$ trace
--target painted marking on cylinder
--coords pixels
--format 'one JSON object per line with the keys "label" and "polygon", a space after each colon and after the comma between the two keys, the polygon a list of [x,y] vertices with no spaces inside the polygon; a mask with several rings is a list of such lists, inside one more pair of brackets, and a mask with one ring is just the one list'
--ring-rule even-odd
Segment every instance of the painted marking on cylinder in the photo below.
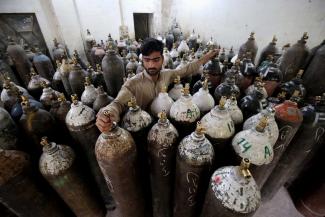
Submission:
{"label": "painted marking on cylinder", "polygon": [[188,184],[188,191],[189,195],[187,200],[190,207],[195,205],[196,203],[196,194],[198,189],[198,185],[199,177],[196,173],[192,172],[187,172],[186,177]]}
{"label": "painted marking on cylinder", "polygon": [[265,153],[264,158],[267,159],[267,154],[270,158],[271,154],[271,153],[268,147],[269,146],[265,146]]}
{"label": "painted marking on cylinder", "polygon": [[[289,135],[290,135],[293,128],[294,127],[288,126],[290,125],[286,125],[282,127],[279,131],[279,137],[277,142],[276,142],[277,146],[273,148],[275,149],[273,150],[277,150],[280,149],[280,150],[284,148],[286,140],[288,136]],[[277,145],[278,141],[280,141],[280,144],[278,144]]]}
{"label": "painted marking on cylinder", "polygon": [[319,127],[316,131],[315,135],[315,139],[316,143],[318,143],[320,139],[323,135],[325,131],[325,129],[323,127]]}
{"label": "painted marking on cylinder", "polygon": [[165,151],[169,148],[163,148],[159,150],[158,151],[158,156],[160,160],[159,166],[160,164],[162,172],[162,176],[164,176],[164,177],[169,175],[170,173],[170,172],[167,167],[167,155],[163,152]]}
{"label": "painted marking on cylinder", "polygon": [[241,152],[244,153],[252,147],[252,145],[243,138],[241,138],[241,141],[237,142],[237,144],[243,146],[241,147],[245,149]]}

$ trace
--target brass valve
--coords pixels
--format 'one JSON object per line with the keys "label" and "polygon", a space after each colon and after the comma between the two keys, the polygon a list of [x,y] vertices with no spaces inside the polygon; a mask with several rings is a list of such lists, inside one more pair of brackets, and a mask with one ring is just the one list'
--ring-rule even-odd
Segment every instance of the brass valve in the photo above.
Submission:
{"label": "brass valve", "polygon": [[219,109],[224,109],[225,107],[227,97],[226,96],[222,96],[219,102]]}
{"label": "brass valve", "polygon": [[307,32],[304,32],[302,38],[302,40],[306,41],[309,37]]}
{"label": "brass valve", "polygon": [[33,76],[37,75],[37,74],[32,66],[30,69],[30,75]]}
{"label": "brass valve", "polygon": [[286,97],[286,93],[287,92],[284,91],[280,92],[277,96],[278,99],[285,99]]}
{"label": "brass valve", "polygon": [[204,90],[208,90],[208,80],[206,77],[203,83],[203,85],[202,85]]}
{"label": "brass valve", "polygon": [[297,74],[296,77],[297,78],[301,78],[304,72],[304,70],[302,69],[300,69]]}
{"label": "brass valve", "polygon": [[274,35],[272,41],[272,43],[276,44],[274,43],[276,43],[278,39],[277,40],[276,35]]}
{"label": "brass valve", "polygon": [[190,87],[189,83],[186,83],[184,89],[183,87],[182,92],[184,96],[188,96],[190,93]]}
{"label": "brass valve", "polygon": [[196,130],[195,131],[197,135],[203,135],[206,131],[205,127],[202,125],[200,121],[197,122]]}
{"label": "brass valve", "polygon": [[22,102],[21,103],[22,106],[26,106],[29,107],[30,105],[28,96],[22,95],[21,98]]}
{"label": "brass valve", "polygon": [[241,174],[245,177],[243,178],[251,178],[252,176],[250,170],[249,172],[250,163],[249,159],[245,158],[243,159],[242,160],[240,166],[240,170]]}
{"label": "brass valve", "polygon": [[163,85],[161,88],[161,92],[164,93],[168,92],[167,91],[167,89],[166,85]]}
{"label": "brass valve", "polygon": [[165,110],[162,110],[162,111],[158,113],[158,117],[160,121],[161,120],[163,122],[165,122],[167,119],[167,115]]}
{"label": "brass valve", "polygon": [[49,144],[48,137],[45,136],[41,138],[40,144],[43,146],[49,146],[50,142]]}
{"label": "brass valve", "polygon": [[84,85],[86,86],[90,86],[91,85],[91,81],[88,75],[87,77],[86,75]]}
{"label": "brass valve", "polygon": [[79,103],[78,102],[78,98],[77,94],[72,94],[71,97],[71,101],[75,104]]}
{"label": "brass valve", "polygon": [[73,57],[72,59],[72,63],[75,65],[79,64],[78,63],[78,61],[76,57]]}
{"label": "brass valve", "polygon": [[256,127],[256,130],[260,132],[263,132],[266,127],[268,124],[268,118],[266,116],[262,116],[262,117],[259,121],[259,122]]}
{"label": "brass valve", "polygon": [[61,66],[61,64],[59,60],[56,60],[57,69],[58,68],[62,67]]}
{"label": "brass valve", "polygon": [[60,93],[58,96],[58,101],[61,102],[65,102],[66,100],[66,99],[63,93]]}
{"label": "brass valve", "polygon": [[255,32],[251,32],[250,35],[249,39],[250,38],[251,39],[255,39]]}
{"label": "brass valve", "polygon": [[136,101],[136,99],[133,95],[128,103],[128,107],[134,108],[134,110],[137,106]]}
{"label": "brass valve", "polygon": [[43,88],[47,88],[48,86],[48,85],[44,80],[40,82],[41,87]]}

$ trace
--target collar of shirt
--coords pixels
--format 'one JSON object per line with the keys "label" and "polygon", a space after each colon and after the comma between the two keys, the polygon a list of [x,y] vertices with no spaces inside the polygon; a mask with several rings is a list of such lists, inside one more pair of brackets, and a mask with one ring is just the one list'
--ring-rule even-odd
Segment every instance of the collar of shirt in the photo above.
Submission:
{"label": "collar of shirt", "polygon": [[[144,69],[142,72],[142,78],[146,77],[147,78],[151,81],[154,82],[152,79],[152,77],[148,74],[146,70]],[[159,80],[160,74],[162,70],[160,70],[160,73],[159,71],[157,82]]]}

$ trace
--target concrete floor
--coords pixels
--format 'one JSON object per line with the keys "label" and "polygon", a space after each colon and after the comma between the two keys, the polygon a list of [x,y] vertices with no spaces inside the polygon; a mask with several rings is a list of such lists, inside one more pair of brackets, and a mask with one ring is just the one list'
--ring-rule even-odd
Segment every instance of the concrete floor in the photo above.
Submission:
{"label": "concrete floor", "polygon": [[261,206],[253,217],[305,217],[299,213],[296,209],[293,203],[289,194],[286,189],[286,188],[282,187],[276,195],[269,201],[261,205]]}

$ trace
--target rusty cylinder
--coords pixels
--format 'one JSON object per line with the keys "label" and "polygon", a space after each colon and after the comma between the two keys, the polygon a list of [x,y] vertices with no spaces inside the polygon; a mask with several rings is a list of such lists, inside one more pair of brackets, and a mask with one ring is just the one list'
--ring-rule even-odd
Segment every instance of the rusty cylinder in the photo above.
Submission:
{"label": "rusty cylinder", "polygon": [[301,125],[303,118],[302,112],[298,109],[296,101],[300,99],[298,98],[299,92],[296,90],[293,96],[290,100],[287,100],[280,104],[275,107],[275,118],[278,126],[279,132],[279,136],[276,142],[273,147],[274,151],[274,156],[272,162],[266,165],[259,166],[252,169],[252,173],[257,183],[261,189],[278,163],[282,155],[283,154]]}
{"label": "rusty cylinder", "polygon": [[21,217],[42,217],[46,216],[51,217],[66,217],[66,214],[58,203],[58,198],[53,197],[43,193],[35,177],[30,170],[30,163],[28,155],[20,151],[8,150],[0,149],[0,201],[18,216]]}
{"label": "rusty cylinder", "polygon": [[204,206],[200,217],[249,217],[253,216],[255,212],[258,208],[261,202],[261,195],[258,187],[256,183],[249,170],[249,160],[244,158],[240,166],[228,166],[220,168],[214,172],[210,180],[210,183],[206,194]]}
{"label": "rusty cylinder", "polygon": [[41,173],[50,184],[57,192],[74,213],[77,217],[88,217],[93,216],[99,217],[104,216],[104,211],[100,205],[100,201],[96,197],[90,186],[87,185],[85,177],[78,168],[75,161],[76,156],[73,150],[69,146],[59,145],[53,142],[49,142],[47,138],[43,136],[41,143],[43,146],[43,153],[41,156],[39,163],[39,168]]}
{"label": "rusty cylinder", "polygon": [[178,133],[175,127],[171,124],[167,118],[167,112],[163,111],[158,114],[159,118],[158,122],[153,126],[149,132],[148,137],[148,150],[150,170],[151,186],[153,209],[153,217],[171,217],[172,213],[172,200],[173,184],[175,172],[174,169],[176,150],[177,145]]}
{"label": "rusty cylinder", "polygon": [[204,194],[208,184],[211,170],[214,159],[214,151],[212,145],[204,135],[204,129],[199,121],[196,130],[192,134],[185,137],[181,142],[178,148],[176,159],[176,175],[174,197],[174,204],[173,217],[198,217],[204,198]]}
{"label": "rusty cylinder", "polygon": [[137,165],[137,154],[135,142],[129,132],[117,126],[114,122],[110,130],[101,134],[98,138],[95,148],[96,156],[102,172],[104,174],[107,186],[108,186],[117,205],[115,210],[113,211],[112,216],[117,217],[125,217],[129,216],[136,217],[145,217],[145,205],[144,198],[142,194],[141,183]]}

